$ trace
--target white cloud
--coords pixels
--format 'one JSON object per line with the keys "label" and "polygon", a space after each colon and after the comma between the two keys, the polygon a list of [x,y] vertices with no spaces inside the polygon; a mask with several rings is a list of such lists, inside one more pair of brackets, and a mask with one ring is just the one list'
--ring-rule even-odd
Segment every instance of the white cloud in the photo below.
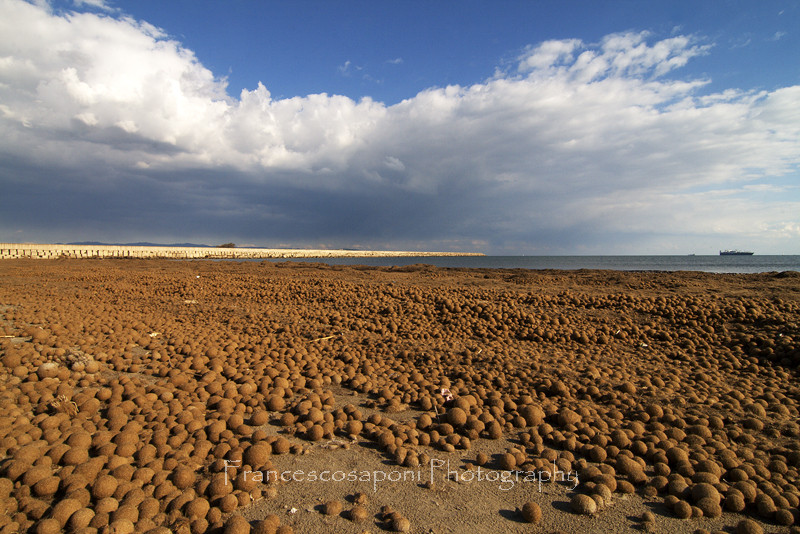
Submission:
{"label": "white cloud", "polygon": [[337,68],[341,76],[347,77],[351,76],[353,70],[358,71],[362,71],[365,67],[353,64],[350,60],[346,60],[345,63],[337,67]]}
{"label": "white cloud", "polygon": [[386,167],[392,170],[401,172],[405,170],[405,165],[398,158],[391,156],[387,156],[384,161]]}
{"label": "white cloud", "polygon": [[555,66],[569,62],[573,59],[573,52],[583,44],[579,39],[570,39],[568,40],[552,40],[546,41],[534,47],[529,47],[526,51],[519,59],[519,63],[518,67],[520,71],[529,71],[537,69],[543,69]]}
{"label": "white cloud", "polygon": [[737,37],[731,40],[730,45],[730,49],[736,49],[748,47],[752,42],[752,38],[750,32],[745,34]]}
{"label": "white cloud", "polygon": [[105,0],[73,0],[76,7],[81,8],[86,6],[104,11],[114,11],[114,8],[110,7]]}
{"label": "white cloud", "polygon": [[649,32],[629,33],[607,35],[598,45],[588,45],[577,39],[547,41],[535,47],[529,48],[519,59],[518,71],[523,72],[535,71],[540,76],[552,76],[558,73],[568,73],[572,79],[586,83],[608,76],[616,76],[639,77],[647,74],[653,77],[659,77],[674,69],[684,66],[692,57],[708,53],[710,46],[693,44],[692,39],[686,36],[678,36],[657,41],[651,45],[647,41]]}
{"label": "white cloud", "polygon": [[[376,235],[458,242],[536,243],[569,233],[576,242],[631,229],[655,241],[659,234],[749,232],[780,239],[798,228],[797,189],[782,198],[768,198],[771,183],[797,170],[800,158],[800,86],[753,94],[734,89],[717,94],[700,94],[708,81],[671,79],[666,76],[711,48],[683,35],[659,40],[646,33],[613,34],[592,45],[576,39],[550,41],[528,48],[518,59],[517,70],[474,85],[432,88],[393,106],[324,93],[276,100],[262,84],[235,97],[226,94],[226,82],[204,67],[194,54],[153,26],[127,18],[85,13],[58,15],[24,1],[0,0],[0,172],[7,162],[44,169],[114,169],[112,175],[145,176],[151,190],[180,197],[176,203],[191,211],[213,214],[216,205],[240,203],[241,213],[262,213],[273,196],[282,202],[269,205],[271,221],[290,220],[306,207],[292,191],[336,196],[328,214],[308,216],[309,234],[336,231],[337,212],[357,205],[371,220]],[[30,186],[49,184],[59,172],[42,172]],[[758,202],[748,202],[754,184],[763,185]],[[339,68],[343,75],[355,68],[348,60]],[[213,198],[199,194],[211,189]],[[187,176],[185,184],[173,176]]]}
{"label": "white cloud", "polygon": [[338,68],[340,74],[344,76],[349,75],[349,73],[351,62],[350,60],[346,60],[344,64],[340,65]]}

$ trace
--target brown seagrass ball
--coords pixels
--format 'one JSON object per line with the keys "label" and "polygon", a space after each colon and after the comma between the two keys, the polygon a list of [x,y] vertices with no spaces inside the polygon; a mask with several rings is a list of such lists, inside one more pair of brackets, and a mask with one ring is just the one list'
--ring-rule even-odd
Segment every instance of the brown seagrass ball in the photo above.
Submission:
{"label": "brown seagrass ball", "polygon": [[529,523],[537,523],[541,520],[542,516],[542,512],[540,507],[536,502],[529,501],[524,504],[521,510],[521,513],[525,521]]}
{"label": "brown seagrass ball", "polygon": [[594,515],[597,511],[597,502],[591,497],[584,494],[575,494],[570,501],[570,507],[574,513],[584,515]]}
{"label": "brown seagrass ball", "polygon": [[323,506],[323,513],[326,515],[339,515],[342,511],[343,507],[341,501],[335,500],[326,502]]}
{"label": "brown seagrass ball", "polygon": [[397,532],[411,532],[411,526],[410,522],[407,518],[403,517],[395,517],[392,521],[392,531]]}
{"label": "brown seagrass ball", "polygon": [[454,427],[459,427],[464,425],[467,421],[467,416],[466,412],[462,409],[458,407],[453,407],[448,411],[447,416],[448,422]]}
{"label": "brown seagrass ball", "polygon": [[368,517],[368,513],[365,507],[360,505],[355,505],[349,512],[349,518],[354,522],[361,522],[365,521]]}
{"label": "brown seagrass ball", "polygon": [[232,515],[225,523],[224,534],[250,534],[251,530],[250,523],[243,517],[239,515]]}
{"label": "brown seagrass ball", "polygon": [[736,534],[764,534],[764,530],[758,523],[751,519],[743,519],[736,525]]}
{"label": "brown seagrass ball", "polygon": [[194,470],[185,466],[179,466],[172,472],[172,481],[176,488],[183,490],[188,488],[194,484],[196,477]]}

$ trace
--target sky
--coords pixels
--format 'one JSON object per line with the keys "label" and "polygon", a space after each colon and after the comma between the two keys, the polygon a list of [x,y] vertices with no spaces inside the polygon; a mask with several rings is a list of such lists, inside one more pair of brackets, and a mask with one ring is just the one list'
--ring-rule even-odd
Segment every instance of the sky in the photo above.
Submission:
{"label": "sky", "polygon": [[708,0],[372,1],[0,0],[0,242],[235,243],[239,246],[483,252],[498,255],[619,254],[716,254],[719,249],[738,248],[762,254],[800,254],[800,4],[795,0]]}

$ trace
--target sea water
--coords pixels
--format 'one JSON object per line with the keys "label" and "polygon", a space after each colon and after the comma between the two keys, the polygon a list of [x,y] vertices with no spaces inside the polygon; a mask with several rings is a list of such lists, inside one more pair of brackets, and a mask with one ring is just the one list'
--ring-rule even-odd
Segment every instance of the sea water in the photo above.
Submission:
{"label": "sea water", "polygon": [[576,270],[581,269],[599,269],[629,271],[695,271],[715,273],[750,273],[800,271],[800,255],[763,255],[741,256],[702,255],[580,256],[440,256],[317,258],[305,258],[257,260],[246,261],[274,261],[320,262],[330,265],[403,266],[418,264],[425,264],[440,267],[464,268],[545,269]]}

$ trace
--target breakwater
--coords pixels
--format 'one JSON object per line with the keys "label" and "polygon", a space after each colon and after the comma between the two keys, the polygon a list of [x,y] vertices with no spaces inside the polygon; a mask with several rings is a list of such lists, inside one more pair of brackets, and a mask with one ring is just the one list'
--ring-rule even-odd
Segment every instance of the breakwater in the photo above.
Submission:
{"label": "breakwater", "polygon": [[76,258],[157,258],[180,259],[245,259],[367,257],[454,256],[483,256],[478,253],[450,252],[333,250],[329,249],[289,249],[190,247],[147,246],[81,245],[0,243],[0,259],[22,259],[26,258],[41,259]]}

